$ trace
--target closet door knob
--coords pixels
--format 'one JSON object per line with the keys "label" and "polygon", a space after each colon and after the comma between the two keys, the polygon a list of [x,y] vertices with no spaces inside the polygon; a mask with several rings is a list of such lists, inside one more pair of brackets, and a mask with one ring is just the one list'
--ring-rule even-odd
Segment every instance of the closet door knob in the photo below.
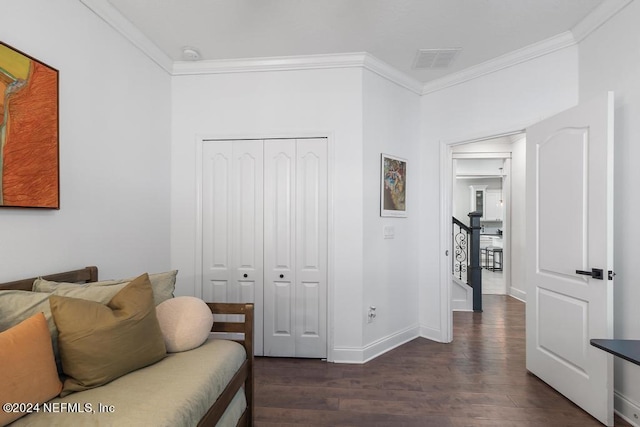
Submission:
{"label": "closet door knob", "polygon": [[245,278],[249,277],[247,276],[249,275],[245,273],[243,276]]}
{"label": "closet door knob", "polygon": [[280,274],[279,276],[280,278],[284,278],[284,274]]}

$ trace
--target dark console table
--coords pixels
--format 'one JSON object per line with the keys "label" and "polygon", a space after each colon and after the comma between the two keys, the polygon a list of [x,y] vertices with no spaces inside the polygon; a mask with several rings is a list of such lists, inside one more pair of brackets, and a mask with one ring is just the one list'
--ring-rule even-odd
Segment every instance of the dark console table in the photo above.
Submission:
{"label": "dark console table", "polygon": [[590,341],[591,345],[598,348],[622,358],[637,365],[640,365],[640,340],[602,339],[591,339]]}

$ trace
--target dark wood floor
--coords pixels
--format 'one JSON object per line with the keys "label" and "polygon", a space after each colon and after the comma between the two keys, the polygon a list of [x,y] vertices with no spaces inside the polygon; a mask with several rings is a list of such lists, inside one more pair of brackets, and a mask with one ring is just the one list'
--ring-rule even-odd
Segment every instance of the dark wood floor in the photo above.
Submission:
{"label": "dark wood floor", "polygon": [[[262,426],[571,426],[597,426],[601,424],[534,376],[527,373],[525,367],[525,331],[524,304],[512,298],[503,296],[484,296],[484,313],[454,313],[454,343],[442,344],[418,338],[363,365],[336,364],[304,359],[256,358],[255,366],[255,426]],[[616,416],[615,426],[630,426]]]}

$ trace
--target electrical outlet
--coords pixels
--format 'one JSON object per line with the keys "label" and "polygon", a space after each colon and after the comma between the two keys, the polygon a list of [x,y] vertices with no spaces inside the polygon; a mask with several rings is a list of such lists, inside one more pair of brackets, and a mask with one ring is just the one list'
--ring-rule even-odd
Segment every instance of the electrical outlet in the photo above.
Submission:
{"label": "electrical outlet", "polygon": [[376,316],[376,307],[374,306],[370,306],[368,310],[367,321],[368,323],[372,323],[375,320]]}

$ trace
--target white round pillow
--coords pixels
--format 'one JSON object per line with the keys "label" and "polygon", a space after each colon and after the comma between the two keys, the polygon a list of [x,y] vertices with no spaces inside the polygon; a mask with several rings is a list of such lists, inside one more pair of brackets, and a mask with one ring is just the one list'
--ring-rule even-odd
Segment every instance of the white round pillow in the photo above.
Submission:
{"label": "white round pillow", "polygon": [[198,298],[189,296],[179,296],[165,301],[156,306],[156,311],[157,317],[164,339],[167,352],[172,353],[186,351],[198,347],[204,343],[209,336],[213,322],[213,315],[209,308],[204,301]]}

